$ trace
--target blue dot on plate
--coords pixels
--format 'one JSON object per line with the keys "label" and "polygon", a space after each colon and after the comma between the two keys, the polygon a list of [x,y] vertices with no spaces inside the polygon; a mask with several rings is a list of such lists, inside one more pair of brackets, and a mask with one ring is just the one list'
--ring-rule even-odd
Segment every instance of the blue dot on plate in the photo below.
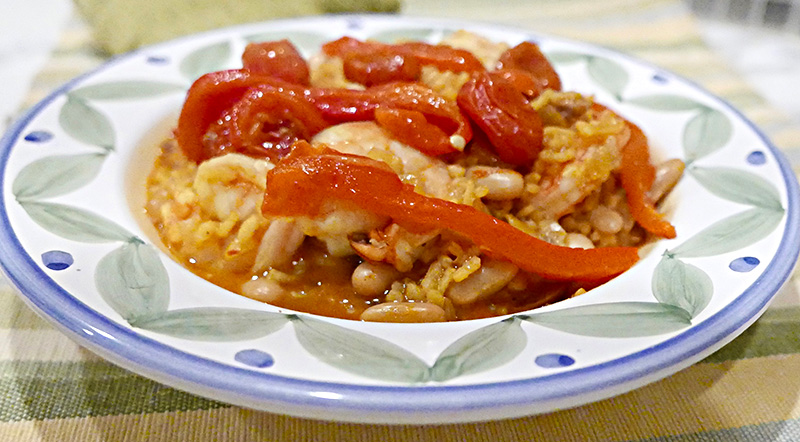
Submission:
{"label": "blue dot on plate", "polygon": [[151,64],[160,65],[165,64],[169,62],[169,58],[162,56],[148,56],[146,60],[147,63]]}
{"label": "blue dot on plate", "polygon": [[668,80],[666,76],[665,76],[661,73],[655,73],[652,77],[653,81],[660,84],[664,84],[668,82]]}
{"label": "blue dot on plate", "polygon": [[359,18],[355,17],[351,17],[346,20],[346,24],[348,29],[354,30],[358,30],[362,28],[363,28],[363,24],[361,20]]}
{"label": "blue dot on plate", "polygon": [[69,268],[74,262],[73,256],[67,252],[54,250],[43,253],[41,257],[44,265],[50,269],[60,271]]}
{"label": "blue dot on plate", "polygon": [[754,257],[741,257],[734,260],[729,264],[729,268],[734,271],[739,272],[750,272],[760,264],[760,260]]}
{"label": "blue dot on plate", "polygon": [[238,351],[234,357],[235,360],[246,365],[261,368],[271,367],[274,363],[273,357],[268,353],[254,349]]}
{"label": "blue dot on plate", "polygon": [[753,165],[764,165],[766,161],[766,157],[763,151],[754,151],[747,155],[747,162]]}
{"label": "blue dot on plate", "polygon": [[571,357],[566,355],[554,353],[540,355],[535,358],[535,363],[540,366],[546,368],[557,368],[566,367],[571,365],[575,363],[575,360]]}
{"label": "blue dot on plate", "polygon": [[49,141],[53,138],[53,134],[49,131],[37,130],[38,131],[33,131],[27,134],[24,138],[25,140],[30,142],[41,143]]}

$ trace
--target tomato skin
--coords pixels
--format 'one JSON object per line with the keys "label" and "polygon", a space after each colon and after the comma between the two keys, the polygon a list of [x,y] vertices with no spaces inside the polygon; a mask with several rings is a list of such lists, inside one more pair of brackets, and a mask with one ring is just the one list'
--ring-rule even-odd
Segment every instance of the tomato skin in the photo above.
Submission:
{"label": "tomato skin", "polygon": [[530,73],[534,79],[538,82],[542,90],[547,89],[561,90],[562,87],[560,78],[555,70],[536,44],[529,42],[523,42],[512,48],[511,48],[501,55],[497,68],[498,70],[507,69],[518,69]]}
{"label": "tomato skin", "polygon": [[409,145],[414,146],[418,150],[428,155],[435,156],[454,152],[456,150],[445,132],[437,126],[428,123],[423,113],[411,110],[388,108],[390,109],[378,108],[375,112],[375,119],[378,124],[392,134],[395,139]]}
{"label": "tomato skin", "polygon": [[223,117],[209,127],[209,133],[216,134],[204,140],[204,157],[209,158],[232,152],[242,153],[255,157],[265,157],[275,161],[288,154],[292,144],[299,140],[307,140],[328,126],[321,114],[311,103],[296,94],[287,93],[282,88],[271,85],[262,85],[248,90],[243,97],[226,112]]}
{"label": "tomato skin", "polygon": [[405,184],[385,163],[356,155],[346,155],[327,149],[315,149],[305,142],[297,142],[288,157],[281,160],[268,174],[266,192],[261,212],[269,216],[319,216],[326,201],[332,199],[352,203],[370,212],[389,217],[395,222],[413,231],[448,229],[467,237],[491,256],[511,262],[526,271],[556,280],[603,281],[626,270],[638,261],[638,250],[632,247],[614,247],[591,249],[576,249],[554,245],[527,234],[473,207],[415,193],[413,185]]}
{"label": "tomato skin", "polygon": [[247,45],[243,53],[242,58],[244,68],[254,73],[268,76],[299,85],[309,85],[309,69],[306,61],[290,41],[284,40],[253,43]]}
{"label": "tomato skin", "polygon": [[474,74],[472,79],[465,84],[458,93],[457,100],[460,107],[487,136],[501,160],[517,166],[531,166],[541,150],[543,139],[543,126],[539,114],[529,106],[526,98],[512,83],[497,72],[491,73],[482,72]]}

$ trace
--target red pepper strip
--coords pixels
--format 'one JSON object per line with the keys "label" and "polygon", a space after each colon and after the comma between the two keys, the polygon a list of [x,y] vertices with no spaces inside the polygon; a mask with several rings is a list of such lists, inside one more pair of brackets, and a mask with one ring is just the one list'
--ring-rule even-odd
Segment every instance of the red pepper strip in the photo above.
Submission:
{"label": "red pepper strip", "polygon": [[284,40],[255,43],[248,44],[243,52],[242,59],[244,68],[256,74],[261,74],[280,79],[294,84],[309,85],[309,69],[305,60],[290,41]]}
{"label": "red pepper strip", "polygon": [[323,212],[326,201],[334,200],[352,203],[366,210],[391,218],[397,223],[414,231],[446,228],[465,236],[493,256],[510,261],[522,269],[554,280],[600,281],[625,271],[638,260],[638,250],[631,247],[615,247],[591,249],[575,249],[553,245],[523,232],[471,206],[451,202],[418,194],[411,185],[405,184],[384,163],[364,157],[340,154],[330,150],[318,151],[303,142],[297,142],[290,154],[267,174],[267,187],[261,212],[269,216],[318,216]]}
{"label": "red pepper strip", "polygon": [[535,161],[541,148],[543,140],[543,126],[539,114],[531,108],[522,93],[500,74],[483,72],[475,74],[460,90],[456,100],[462,109],[486,134],[501,160],[514,165],[529,166]]}
{"label": "red pepper strip", "polygon": [[531,73],[536,80],[540,83],[542,89],[548,89],[561,90],[561,83],[560,78],[555,70],[549,61],[535,44],[530,42],[523,42],[518,45],[508,50],[504,53],[500,57],[497,69],[519,69]]}
{"label": "red pepper strip", "polygon": [[414,81],[418,79],[423,65],[432,65],[443,71],[464,72],[472,72],[485,70],[482,64],[471,52],[443,45],[434,45],[418,42],[398,44],[387,44],[376,42],[363,42],[350,37],[343,37],[323,45],[323,50],[327,55],[342,57],[345,75],[349,80],[370,86],[395,81]]}
{"label": "red pepper strip", "polygon": [[445,132],[437,126],[428,123],[424,115],[420,112],[411,110],[378,108],[375,112],[375,119],[378,124],[390,132],[394,138],[401,142],[414,147],[427,155],[435,156],[453,152],[454,148]]}
{"label": "red pepper strip", "polygon": [[625,190],[629,209],[633,217],[645,230],[656,235],[667,238],[675,238],[676,234],[675,228],[656,209],[651,201],[647,198],[646,193],[650,188],[655,178],[655,170],[650,161],[647,139],[639,127],[627,121],[631,134],[629,140],[622,150],[622,163],[620,171],[621,184]]}
{"label": "red pepper strip", "polygon": [[267,84],[249,89],[239,101],[216,122],[210,126],[207,133],[212,133],[216,136],[206,138],[204,145],[204,157],[209,158],[229,152],[243,153],[255,157],[266,157],[276,161],[287,154],[291,146],[296,140],[307,140],[320,131],[329,126],[320,113],[313,104],[299,94],[288,92],[280,87]]}

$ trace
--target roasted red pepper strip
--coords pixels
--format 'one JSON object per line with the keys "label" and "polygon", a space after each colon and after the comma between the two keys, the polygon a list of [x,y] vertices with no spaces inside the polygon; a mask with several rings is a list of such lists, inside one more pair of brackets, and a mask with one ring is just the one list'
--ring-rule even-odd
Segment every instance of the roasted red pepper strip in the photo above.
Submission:
{"label": "roasted red pepper strip", "polygon": [[539,114],[529,106],[522,92],[500,74],[482,72],[476,74],[458,91],[457,102],[461,108],[486,134],[499,157],[505,162],[520,166],[529,166],[535,161],[542,146],[543,138],[543,126]]}
{"label": "roasted red pepper strip", "polygon": [[427,65],[436,66],[440,71],[472,72],[485,70],[482,64],[471,52],[444,45],[434,45],[418,42],[395,44],[387,44],[376,42],[363,42],[350,37],[344,37],[323,45],[323,51],[328,55],[342,58],[345,76],[350,80],[369,86],[396,81],[416,81],[421,73],[421,66]]}
{"label": "roasted red pepper strip", "polygon": [[648,199],[646,194],[652,185],[655,178],[655,170],[650,161],[647,139],[639,127],[632,123],[627,122],[630,132],[630,138],[622,150],[622,164],[620,170],[621,183],[626,193],[626,197],[631,215],[645,230],[656,235],[670,239],[676,236],[675,228],[656,209],[653,203]]}
{"label": "roasted red pepper strip", "polygon": [[556,280],[600,281],[621,273],[638,261],[638,249],[630,247],[617,247],[590,249],[575,249],[553,245],[523,232],[495,218],[472,207],[418,194],[411,185],[405,184],[384,163],[364,157],[340,154],[330,150],[318,151],[303,142],[298,142],[287,157],[267,174],[267,188],[261,212],[269,216],[305,216],[314,217],[321,214],[327,201],[333,200],[351,203],[366,210],[392,218],[396,223],[416,231],[427,229],[449,229],[468,238],[492,256],[512,262],[523,270]]}
{"label": "roasted red pepper strip", "polygon": [[304,85],[309,85],[309,68],[304,58],[288,40],[280,40],[248,44],[243,52],[242,59],[244,68],[254,73],[265,75],[295,84]]}
{"label": "roasted red pepper strip", "polygon": [[508,50],[501,55],[497,68],[498,70],[505,69],[518,69],[530,73],[539,83],[542,89],[548,89],[561,90],[561,83],[560,78],[555,70],[549,61],[535,44],[530,42],[523,42],[518,45]]}
{"label": "roasted red pepper strip", "polygon": [[[414,83],[387,84],[362,91],[342,89],[309,88],[287,83],[267,75],[253,73],[246,69],[210,73],[199,78],[190,88],[178,121],[176,136],[180,146],[191,160],[198,162],[222,153],[232,141],[230,137],[238,132],[256,134],[254,125],[236,128],[243,121],[255,122],[254,118],[223,122],[238,113],[253,114],[252,109],[278,112],[276,116],[261,116],[262,122],[267,123],[266,132],[270,132],[281,121],[290,123],[291,131],[274,131],[287,135],[283,141],[268,135],[263,141],[283,146],[303,137],[298,135],[304,133],[313,134],[320,130],[319,115],[330,125],[343,122],[374,120],[377,108],[417,111],[424,115],[424,123],[417,118],[417,129],[435,137],[431,141],[418,138],[419,144],[412,146],[427,154],[436,155],[458,150],[453,146],[463,147],[472,137],[471,125],[456,103],[446,100],[428,88]],[[250,90],[258,88],[267,103],[257,104],[257,97],[251,97],[238,111],[233,108]],[[404,129],[388,122],[387,130],[406,142],[412,140]],[[285,110],[279,110],[277,94],[287,95],[283,102],[289,107]],[[310,103],[316,110],[302,104],[298,101]],[[250,140],[259,140],[258,135]],[[442,139],[440,131],[446,135]]]}

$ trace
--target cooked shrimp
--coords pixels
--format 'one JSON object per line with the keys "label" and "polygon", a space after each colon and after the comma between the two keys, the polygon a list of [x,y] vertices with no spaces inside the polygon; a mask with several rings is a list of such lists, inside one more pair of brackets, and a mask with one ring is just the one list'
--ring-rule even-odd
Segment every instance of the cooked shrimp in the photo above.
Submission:
{"label": "cooked shrimp", "polygon": [[550,127],[545,128],[544,148],[536,162],[533,171],[525,177],[529,184],[523,197],[523,208],[520,212],[519,217],[537,220],[556,220],[570,212],[589,194],[599,189],[604,182],[608,180],[612,172],[620,167],[621,149],[627,141],[629,132],[623,121],[608,112],[603,112],[600,116],[590,121],[579,120],[572,128]]}
{"label": "cooked shrimp", "polygon": [[233,213],[237,214],[238,219],[243,220],[256,213],[260,214],[260,208],[266,186],[266,173],[275,166],[267,160],[253,158],[240,154],[232,153],[205,161],[199,166],[192,186],[198,197],[198,204],[202,210],[214,216],[216,220],[225,220]]}

